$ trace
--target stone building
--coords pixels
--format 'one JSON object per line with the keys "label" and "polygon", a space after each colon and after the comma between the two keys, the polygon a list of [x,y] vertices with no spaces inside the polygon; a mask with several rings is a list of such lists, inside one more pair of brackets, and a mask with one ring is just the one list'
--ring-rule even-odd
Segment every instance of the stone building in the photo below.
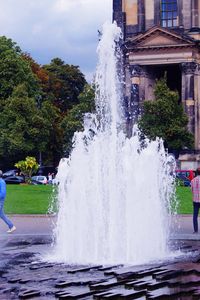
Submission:
{"label": "stone building", "polygon": [[154,100],[154,88],[156,78],[160,78],[166,74],[168,86],[174,90],[178,90],[182,104],[189,119],[188,128],[195,136],[195,148],[193,152],[189,154],[183,154],[179,157],[182,168],[196,168],[200,163],[200,0],[113,0],[113,18],[122,29],[124,40],[123,46],[125,74],[126,80],[125,97],[128,104],[130,115],[137,111],[143,100]]}

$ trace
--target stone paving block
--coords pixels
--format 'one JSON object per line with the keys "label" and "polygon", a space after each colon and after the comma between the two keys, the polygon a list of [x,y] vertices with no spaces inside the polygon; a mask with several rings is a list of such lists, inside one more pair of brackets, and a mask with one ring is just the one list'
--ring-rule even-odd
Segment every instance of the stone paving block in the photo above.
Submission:
{"label": "stone paving block", "polygon": [[30,266],[29,269],[32,270],[36,270],[44,268],[51,268],[55,265],[53,264],[49,264],[43,263],[45,264],[40,263],[42,264]]}
{"label": "stone paving block", "polygon": [[[85,286],[90,284],[91,282],[91,280],[83,280],[85,279],[80,280],[82,279],[78,280],[78,279],[74,281],[62,281],[55,284],[55,287],[58,288],[62,288],[72,286]],[[95,282],[91,283],[93,284],[97,283]]]}
{"label": "stone paving block", "polygon": [[118,284],[117,280],[115,278],[104,282],[90,285],[90,289],[93,290],[100,290],[107,289],[114,286],[117,286]]}
{"label": "stone paving block", "polygon": [[169,280],[168,282],[168,286],[171,287],[177,286],[177,285],[181,287],[192,286],[200,285],[200,277],[196,276],[183,276],[185,277],[178,278],[174,280]]}
{"label": "stone paving block", "polygon": [[147,289],[151,291],[151,290],[155,290],[168,286],[168,282],[167,281],[164,281],[160,282],[151,282],[147,283]]}
{"label": "stone paving block", "polygon": [[147,292],[146,290],[142,290],[140,291],[126,291],[121,295],[119,296],[119,300],[124,299],[137,299],[143,296],[146,296]]}
{"label": "stone paving block", "polygon": [[98,269],[101,271],[105,271],[118,268],[124,266],[122,265],[114,265],[110,266],[104,266]]}
{"label": "stone paving block", "polygon": [[163,271],[163,267],[165,271],[165,269],[162,265],[162,267],[157,265],[158,266],[151,266],[153,267],[147,266],[135,266],[127,268],[128,267],[120,268],[119,269],[114,271],[113,274],[115,276],[119,279],[135,279],[140,278],[146,276],[147,276],[152,273],[155,272]]}
{"label": "stone paving block", "polygon": [[146,295],[146,290],[137,291],[131,290],[133,291],[122,289],[113,289],[106,292],[102,292],[100,293],[94,294],[94,299],[113,299],[117,300],[124,299],[136,299],[138,298]]}
{"label": "stone paving block", "polygon": [[192,245],[182,245],[180,248],[181,250],[186,249],[188,250],[192,248]]}
{"label": "stone paving block", "polygon": [[71,281],[64,281],[62,282],[56,283],[55,286],[57,288],[62,288],[70,286],[75,285],[75,282]]}
{"label": "stone paving block", "polygon": [[57,278],[53,277],[45,277],[38,279],[38,282],[41,282],[39,283],[47,281],[52,281],[52,280],[56,281]]}
{"label": "stone paving block", "polygon": [[130,287],[130,289],[133,288],[138,285],[142,287],[146,287],[148,281],[144,281],[143,279],[139,280],[134,280],[128,281],[124,284],[125,288],[129,289]]}
{"label": "stone paving block", "polygon": [[102,299],[103,299],[103,297],[110,294],[110,291],[102,291],[104,292],[95,293],[93,297],[93,298],[97,300]]}
{"label": "stone paving block", "polygon": [[58,288],[62,288],[72,286],[83,286],[88,285],[89,287],[96,284],[100,284],[106,282],[107,280],[103,279],[105,280],[97,280],[99,279],[95,280],[93,279],[86,280],[83,278],[82,279],[70,280],[62,280],[55,283],[55,287]]}
{"label": "stone paving block", "polygon": [[149,269],[137,272],[137,277],[143,277],[148,276],[159,273],[159,272],[163,272],[168,271],[168,269],[162,268],[152,268],[154,269]]}
{"label": "stone paving block", "polygon": [[8,283],[15,283],[20,281],[21,279],[21,277],[15,277],[17,278],[12,278],[8,279]]}
{"label": "stone paving block", "polygon": [[119,299],[119,298],[121,295],[121,293],[116,291],[117,292],[112,292],[108,291],[110,292],[103,294],[105,295],[100,295],[102,296],[94,299],[115,299],[113,300]]}
{"label": "stone paving block", "polygon": [[1,290],[1,293],[5,294],[6,293],[11,293],[12,292],[12,288],[5,288]]}
{"label": "stone paving block", "polygon": [[193,299],[198,300],[200,299],[200,289],[196,289],[198,290],[194,291],[192,297],[193,295]]}
{"label": "stone paving block", "polygon": [[38,296],[40,296],[40,294],[41,294],[39,290],[30,290],[32,289],[28,290],[22,292],[18,294],[18,297],[22,299],[26,299]]}
{"label": "stone paving block", "polygon": [[71,274],[79,272],[85,272],[90,270],[97,269],[102,267],[102,265],[97,265],[95,266],[91,266],[79,268],[68,270],[68,273],[72,273]]}
{"label": "stone paving block", "polygon": [[153,278],[156,278],[156,280],[164,280],[174,278],[179,276],[183,274],[184,270],[176,270],[172,271],[165,271],[157,273],[153,275]]}
{"label": "stone paving block", "polygon": [[31,281],[31,279],[21,279],[20,278],[19,283],[24,284],[25,284]]}
{"label": "stone paving block", "polygon": [[88,292],[81,292],[73,293],[65,292],[58,294],[57,292],[56,297],[58,297],[60,299],[78,299],[87,297],[92,295],[94,293],[90,291],[86,291]]}
{"label": "stone paving block", "polygon": [[165,299],[163,300],[172,299],[174,296],[175,298],[173,299],[178,299],[178,297],[186,296],[186,295],[190,296],[194,293],[196,289],[193,287],[189,288],[185,288],[169,289],[164,288],[162,289],[156,290],[158,291],[148,292],[147,300],[148,299]]}
{"label": "stone paving block", "polygon": [[114,286],[118,286],[123,285],[128,282],[126,281],[128,280],[124,280],[118,281],[115,279],[111,279],[113,280],[109,280],[104,282],[91,285],[90,284],[90,289],[93,290],[102,290],[114,287]]}

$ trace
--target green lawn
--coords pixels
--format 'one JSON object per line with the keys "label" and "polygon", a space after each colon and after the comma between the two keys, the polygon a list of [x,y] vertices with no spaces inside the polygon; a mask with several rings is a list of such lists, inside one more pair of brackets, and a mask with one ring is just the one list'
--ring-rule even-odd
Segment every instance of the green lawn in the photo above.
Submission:
{"label": "green lawn", "polygon": [[189,187],[183,187],[179,186],[181,187],[177,187],[177,199],[179,204],[178,207],[178,213],[181,214],[192,214],[193,209],[192,202],[192,195],[191,188]]}
{"label": "green lawn", "polygon": [[[7,185],[7,197],[5,203],[5,212],[9,214],[45,214],[49,212],[55,211],[55,187],[48,185]],[[178,213],[183,214],[192,214],[192,198],[191,189],[188,187],[177,187],[177,197],[179,204]],[[54,207],[52,211],[52,206]]]}
{"label": "green lawn", "polygon": [[44,214],[48,213],[48,211],[53,200],[55,193],[53,186],[49,185],[11,185],[7,184],[7,195],[5,203],[5,212],[9,214]]}

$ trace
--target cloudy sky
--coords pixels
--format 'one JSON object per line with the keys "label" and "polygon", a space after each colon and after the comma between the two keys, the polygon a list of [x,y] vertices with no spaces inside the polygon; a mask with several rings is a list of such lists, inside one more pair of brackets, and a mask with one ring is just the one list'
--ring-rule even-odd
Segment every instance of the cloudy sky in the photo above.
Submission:
{"label": "cloudy sky", "polygon": [[40,64],[44,64],[49,63],[52,58],[59,57],[63,59],[66,63],[80,66],[81,70],[89,81],[93,76],[96,64],[96,49],[98,41],[98,30],[101,30],[102,24],[106,21],[112,19],[112,0],[0,0],[0,34],[13,39],[20,47],[22,51],[27,52]]}

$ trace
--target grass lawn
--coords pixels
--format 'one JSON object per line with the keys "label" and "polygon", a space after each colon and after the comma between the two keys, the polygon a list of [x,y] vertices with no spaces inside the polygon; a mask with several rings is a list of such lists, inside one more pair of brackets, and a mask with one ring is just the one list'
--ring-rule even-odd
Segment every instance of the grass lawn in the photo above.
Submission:
{"label": "grass lawn", "polygon": [[[53,199],[55,198],[55,187],[48,185],[7,185],[7,197],[5,203],[5,212],[9,214],[47,214],[52,203],[54,207],[55,212],[55,199],[53,203]],[[178,212],[180,214],[192,214],[192,195],[190,187],[177,187],[177,198],[179,203]]]}
{"label": "grass lawn", "polygon": [[52,185],[14,185],[16,184],[11,185],[7,184],[7,195],[4,208],[6,213],[11,214],[45,214],[47,213],[52,202],[53,195],[55,195],[54,188]]}
{"label": "grass lawn", "polygon": [[192,214],[193,210],[192,199],[192,195],[191,188],[189,187],[183,187],[179,186],[181,187],[177,187],[177,199],[179,204],[178,207],[178,213],[181,214]]}

